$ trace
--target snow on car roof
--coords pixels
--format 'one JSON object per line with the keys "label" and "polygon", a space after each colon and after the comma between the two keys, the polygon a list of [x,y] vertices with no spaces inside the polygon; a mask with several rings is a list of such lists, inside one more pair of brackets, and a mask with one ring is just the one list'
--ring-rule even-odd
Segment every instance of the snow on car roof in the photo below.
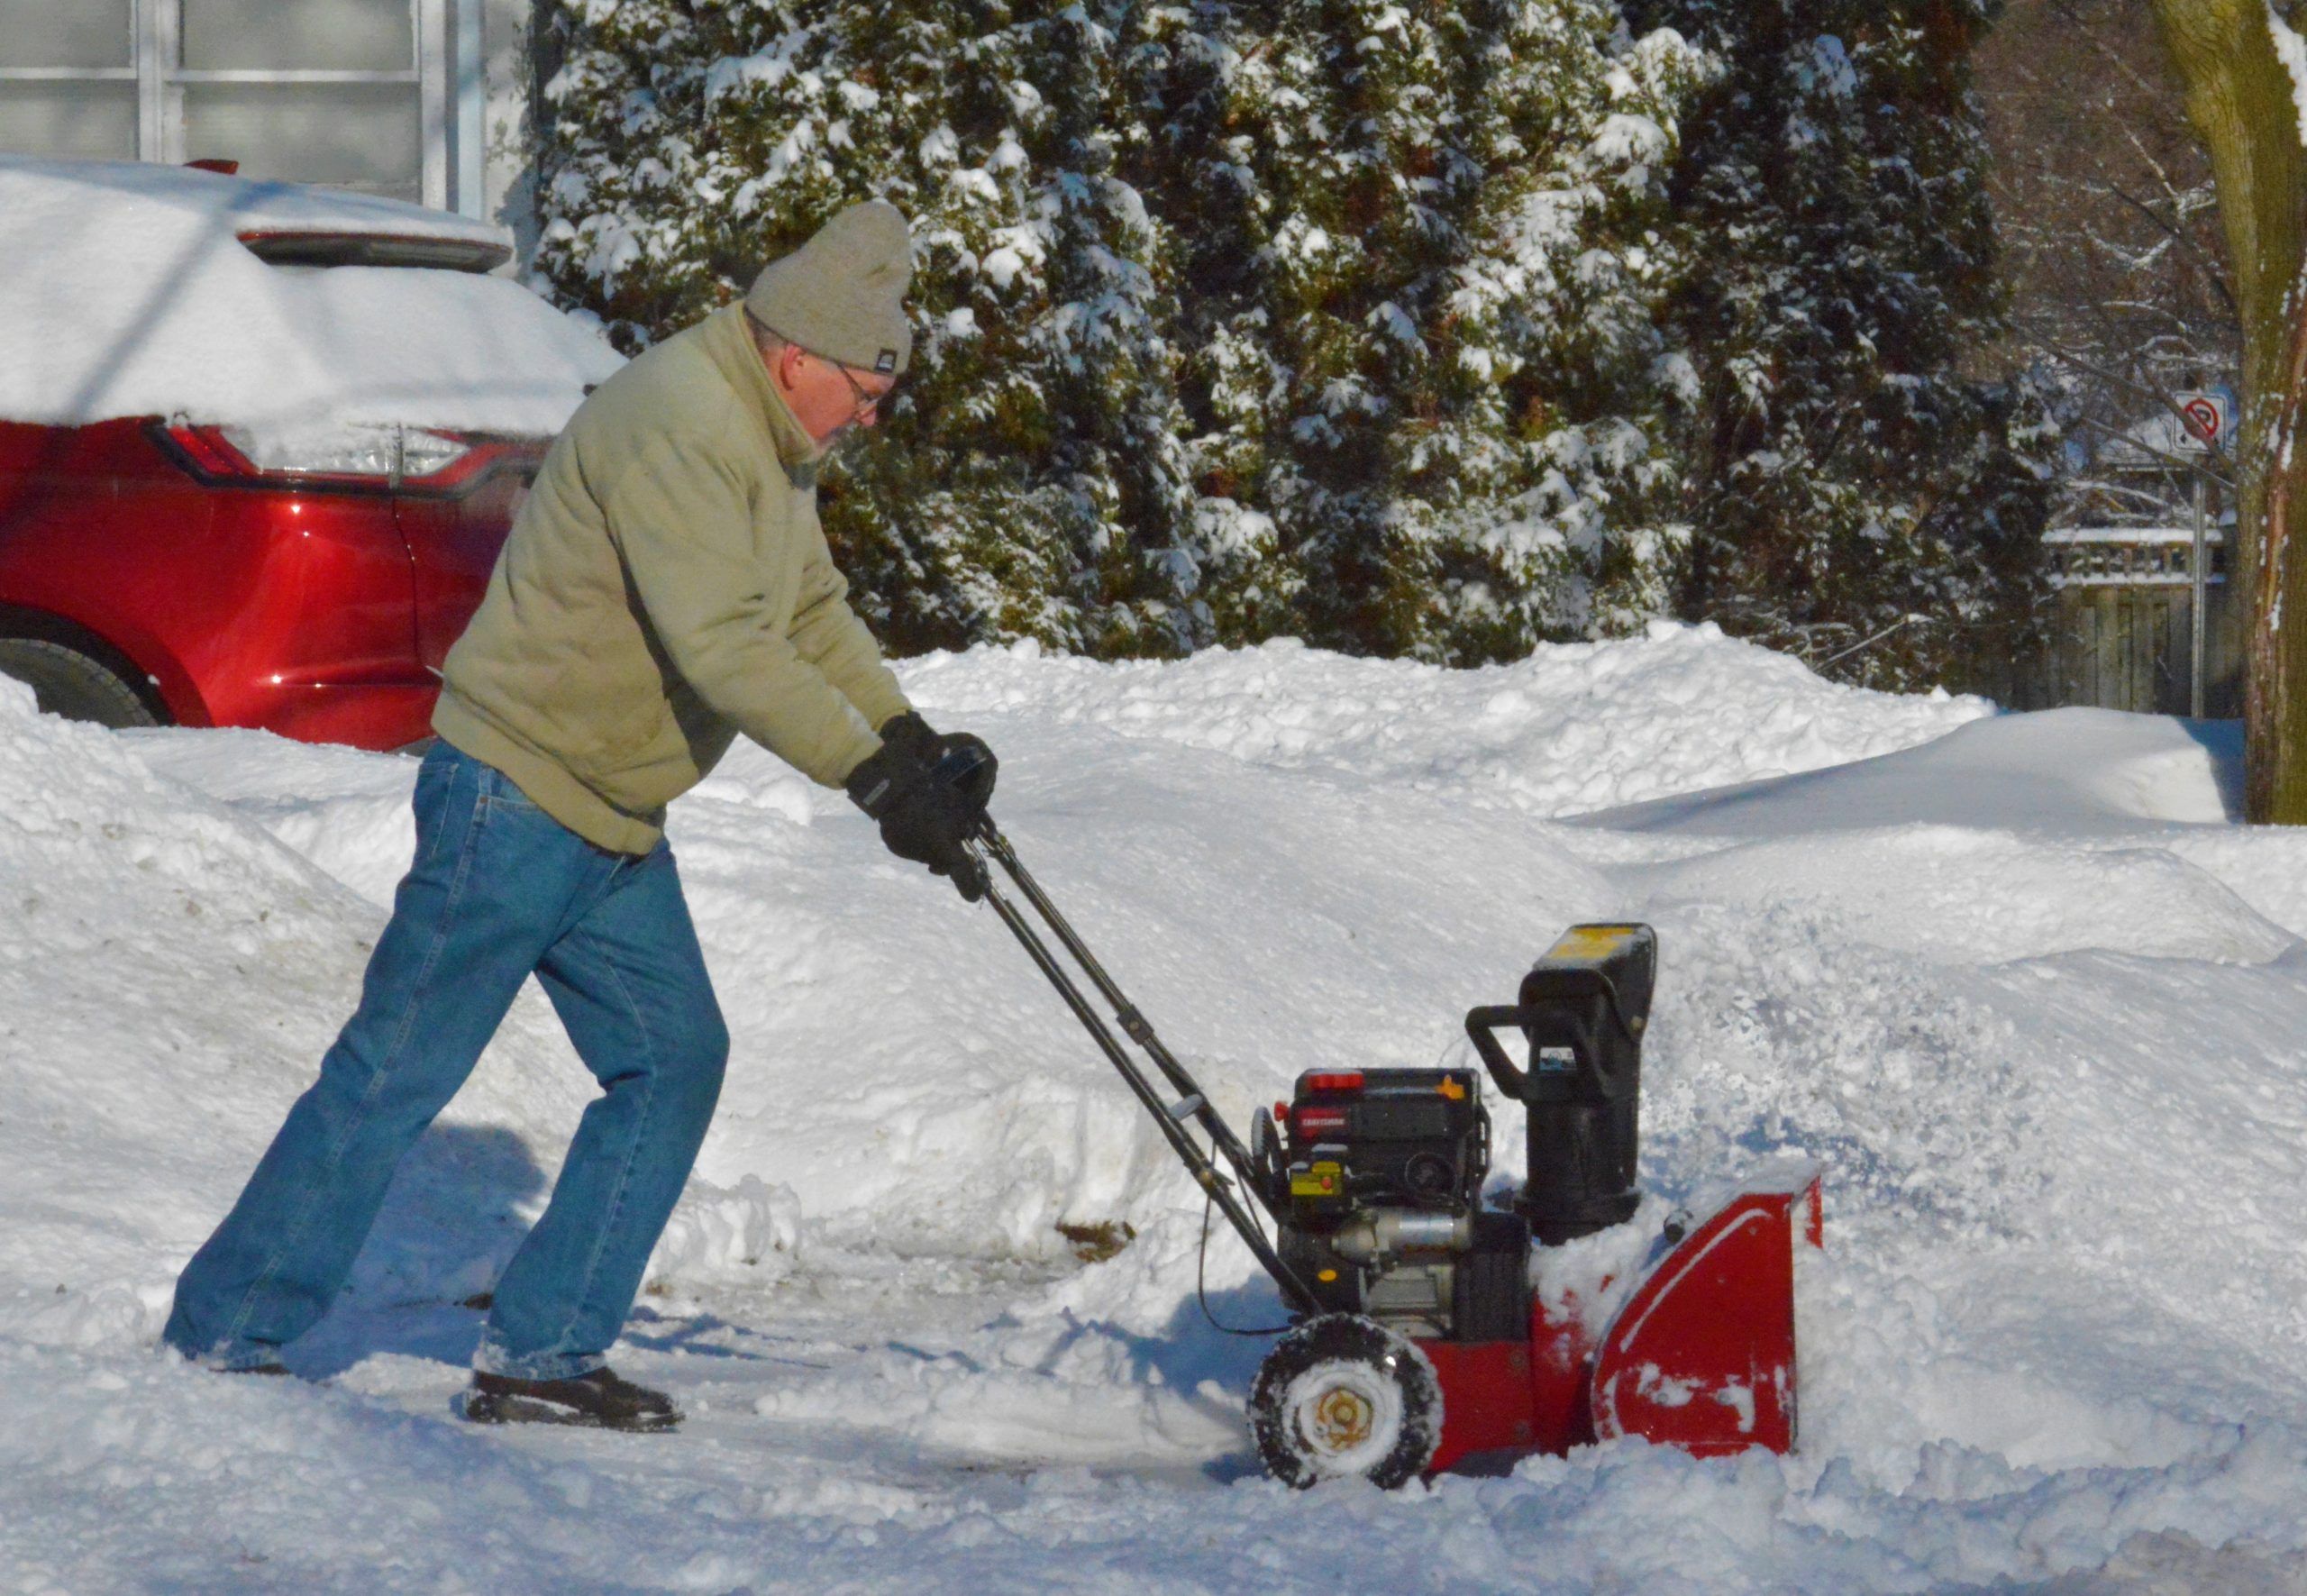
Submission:
{"label": "snow on car roof", "polygon": [[64,425],[144,414],[271,427],[389,422],[534,435],[555,433],[584,394],[622,361],[592,328],[508,279],[428,266],[268,264],[242,239],[378,240],[376,248],[292,252],[293,259],[388,260],[425,241],[443,247],[416,258],[475,263],[505,242],[495,225],[380,197],[167,166],[0,158],[0,419]]}
{"label": "snow on car roof", "polygon": [[204,219],[229,214],[237,233],[343,233],[470,242],[496,246],[510,255],[510,240],[505,229],[490,223],[383,196],[302,184],[244,178],[207,169],[134,161],[50,160],[25,159],[3,162],[10,171],[77,187],[94,205],[114,196],[141,200]]}

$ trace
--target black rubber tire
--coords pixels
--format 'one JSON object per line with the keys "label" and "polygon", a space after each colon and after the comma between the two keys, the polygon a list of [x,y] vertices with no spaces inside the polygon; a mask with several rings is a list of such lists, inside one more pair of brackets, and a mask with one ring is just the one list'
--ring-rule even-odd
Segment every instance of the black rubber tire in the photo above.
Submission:
{"label": "black rubber tire", "polygon": [[[1281,1339],[1262,1364],[1252,1389],[1248,1410],[1260,1454],[1272,1476],[1295,1489],[1307,1489],[1326,1480],[1361,1477],[1383,1489],[1393,1489],[1423,1473],[1433,1457],[1442,1432],[1443,1400],[1432,1364],[1409,1341],[1372,1320],[1354,1315],[1329,1314],[1307,1320]],[[1350,1414],[1359,1403],[1368,1434],[1355,1439],[1356,1425],[1327,1423],[1325,1410],[1341,1400]]]}
{"label": "black rubber tire", "polygon": [[162,723],[138,688],[106,662],[65,644],[44,638],[0,636],[0,673],[31,686],[41,711],[116,729],[153,726]]}

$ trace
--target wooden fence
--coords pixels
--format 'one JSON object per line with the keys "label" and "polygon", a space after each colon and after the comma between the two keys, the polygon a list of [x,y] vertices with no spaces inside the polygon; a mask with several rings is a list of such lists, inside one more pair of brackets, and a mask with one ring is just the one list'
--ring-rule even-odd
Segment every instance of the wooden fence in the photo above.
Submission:
{"label": "wooden fence", "polygon": [[[2047,657],[2038,679],[2021,688],[2018,707],[2082,705],[2146,713],[2188,714],[2192,688],[2193,537],[2185,528],[2084,527],[2047,533],[2056,567],[2056,614]],[[2205,713],[2215,719],[2240,715],[2240,637],[2227,583],[2224,542],[2214,529],[2208,552]]]}

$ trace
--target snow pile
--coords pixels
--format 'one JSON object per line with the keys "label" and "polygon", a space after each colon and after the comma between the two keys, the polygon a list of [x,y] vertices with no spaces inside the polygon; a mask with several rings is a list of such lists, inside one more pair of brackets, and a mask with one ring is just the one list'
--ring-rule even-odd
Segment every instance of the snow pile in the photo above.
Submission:
{"label": "snow pile", "polygon": [[788,1186],[771,1186],[750,1173],[727,1190],[703,1180],[694,1180],[684,1193],[652,1258],[647,1278],[659,1291],[676,1280],[691,1283],[766,1285],[789,1273],[797,1263],[800,1240],[798,1201]]}
{"label": "snow pile", "polygon": [[1096,724],[1126,735],[1204,748],[1276,769],[1318,769],[1357,780],[1549,815],[1569,814],[1861,760],[1935,737],[1992,711],[1980,698],[1904,698],[1825,682],[1789,656],[1728,641],[1716,625],[1653,622],[1644,640],[1543,648],[1521,662],[1455,672],[1408,670],[1397,662],[1311,653],[1293,639],[1245,650],[1208,650],[1182,662],[1106,665],[1074,658],[1043,659],[1029,644],[1004,655],[937,655],[914,662],[909,684],[924,705],[957,715],[1028,713],[1042,720]]}
{"label": "snow pile", "polygon": [[[998,650],[914,662],[905,676],[934,721],[980,730],[1005,758],[1000,821],[1062,907],[1236,1122],[1309,1066],[1464,1061],[1464,1009],[1500,999],[1565,923],[1634,916],[1658,926],[1663,971],[1645,1058],[1646,1216],[1785,1154],[1826,1163],[1828,1251],[1801,1277],[1802,1452],[1703,1462],[1629,1442],[1383,1498],[1352,1486],[1293,1497],[1257,1477],[1240,1406],[1264,1342],[1211,1330],[1196,1302],[1200,1206],[1131,1099],[991,917],[887,856],[849,806],[748,751],[675,809],[672,834],[735,1043],[723,1109],[617,1358],[689,1405],[679,1440],[471,1431],[447,1416],[495,1270],[542,1199],[588,1083],[533,993],[404,1174],[345,1300],[291,1361],[326,1385],[203,1376],[148,1350],[173,1270],[222,1210],[347,1009],[407,836],[409,762],[214,732],[106,734],[33,717],[21,693],[0,703],[0,1370],[22,1421],[0,1429],[0,1567],[73,1591],[259,1582],[279,1589],[1241,1589],[1436,1591],[2286,1589],[2306,1573],[2307,1272],[2290,1218],[2307,1176],[2307,841],[2223,821],[2228,751],[2173,722],[1851,694],[1701,630],[1671,630],[1467,674],[1269,648],[1162,666],[1099,666]],[[1275,1323],[1275,1295],[1221,1228],[1205,1277],[1210,1309],[1237,1327]],[[1546,1289],[1588,1300],[1627,1243],[1609,1236],[1549,1262]],[[1521,1159],[1511,1115],[1498,1137],[1502,1179]],[[1655,800],[1565,823],[1598,798]]]}
{"label": "snow pile", "polygon": [[1794,781],[1702,784],[1708,789],[1595,818],[1607,828],[1716,834],[1811,834],[1907,824],[1992,825],[2049,832],[2119,833],[2145,819],[2216,824],[2239,810],[2239,730],[2235,723],[2193,723],[2090,708],[2069,708],[1949,725],[1938,740],[1871,759],[1857,754]]}
{"label": "snow pile", "polygon": [[51,161],[0,156],[0,258],[8,260],[8,292],[0,297],[0,418],[63,425],[148,414],[305,433],[333,424],[400,424],[550,436],[621,360],[596,333],[508,279],[427,268],[269,266],[237,242],[241,233],[314,231],[494,238],[494,229],[389,200],[133,163]]}
{"label": "snow pile", "polygon": [[[0,1131],[0,1332],[37,1345],[115,1345],[156,1335],[176,1270],[213,1226],[348,1011],[380,918],[340,883],[226,808],[148,769],[123,738],[36,714],[29,689],[0,678],[0,1064],[10,1085]],[[470,1204],[473,1179],[516,1164],[533,1198],[543,1187],[524,1150],[571,1127],[584,1096],[559,1066],[566,1051],[541,1002],[524,1003],[493,1053],[526,1058],[517,1086],[488,1064],[406,1181],[408,1200],[441,1221]],[[454,1236],[435,1230],[372,1250],[363,1268],[371,1281],[415,1275],[482,1290],[520,1233],[509,1207]],[[391,768],[405,814],[410,770]]]}

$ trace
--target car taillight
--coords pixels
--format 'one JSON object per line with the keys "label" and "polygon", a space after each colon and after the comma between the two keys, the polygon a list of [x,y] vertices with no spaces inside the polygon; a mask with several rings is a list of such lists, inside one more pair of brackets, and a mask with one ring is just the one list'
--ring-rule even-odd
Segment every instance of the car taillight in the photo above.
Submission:
{"label": "car taillight", "polygon": [[505,442],[416,428],[343,425],[315,429],[263,429],[227,424],[195,425],[178,417],[161,431],[189,468],[205,479],[316,488],[394,488],[433,492],[452,491],[476,479],[515,449]]}
{"label": "car taillight", "polygon": [[470,476],[474,457],[486,457],[489,451],[487,447],[455,434],[407,428],[401,433],[401,471],[405,480],[433,485]]}

